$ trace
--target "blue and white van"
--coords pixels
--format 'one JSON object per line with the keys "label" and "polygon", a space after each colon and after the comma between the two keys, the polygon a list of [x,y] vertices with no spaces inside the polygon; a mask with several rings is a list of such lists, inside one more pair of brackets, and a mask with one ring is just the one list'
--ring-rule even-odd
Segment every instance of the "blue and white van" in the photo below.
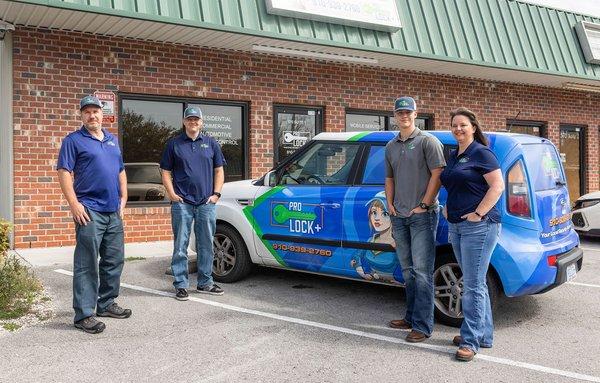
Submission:
{"label": "blue and white van", "polygon": [[[398,133],[386,131],[359,133],[321,133],[259,180],[249,180],[226,183],[217,207],[217,231],[214,242],[215,258],[213,272],[216,281],[233,282],[246,276],[253,264],[328,275],[365,281],[403,286],[402,273],[395,254],[384,192],[384,146]],[[572,279],[581,268],[583,253],[579,247],[579,238],[573,228],[565,175],[556,148],[546,139],[526,135],[503,133],[488,133],[490,144],[501,165],[507,189],[498,203],[503,225],[500,239],[491,259],[488,281],[492,302],[502,293],[511,297],[545,292]],[[436,263],[434,274],[436,317],[440,322],[457,326],[461,321],[461,273],[448,241],[446,220],[440,216],[437,238]],[[444,144],[445,155],[457,146],[450,132],[431,131]],[[442,206],[446,202],[446,192],[442,188],[439,199]]]}

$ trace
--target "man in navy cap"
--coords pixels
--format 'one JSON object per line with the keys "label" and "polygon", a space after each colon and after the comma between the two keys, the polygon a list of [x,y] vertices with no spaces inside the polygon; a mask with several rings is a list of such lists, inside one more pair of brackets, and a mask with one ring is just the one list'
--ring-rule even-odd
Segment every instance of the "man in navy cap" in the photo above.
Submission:
{"label": "man in navy cap", "polygon": [[60,186],[69,206],[75,223],[76,245],[74,253],[73,304],[75,312],[75,327],[89,333],[101,333],[105,328],[105,324],[97,320],[94,316],[118,318],[123,319],[131,316],[131,310],[121,308],[114,300],[119,295],[120,279],[124,261],[124,248],[123,213],[127,197],[127,182],[122,157],[117,139],[102,127],[102,104],[96,96],[86,96],[80,100],[81,129],[71,133],[63,140],[59,154],[57,167]]}
{"label": "man in navy cap", "polygon": [[213,282],[212,274],[213,258],[213,239],[216,228],[216,212],[215,205],[219,199],[224,180],[223,166],[225,162],[220,146],[214,138],[202,133],[203,122],[201,109],[189,106],[184,112],[183,122],[184,132],[168,141],[161,160],[162,180],[171,201],[171,215],[174,238],[174,247],[171,265],[176,293],[175,299],[188,300],[188,257],[187,250],[193,223],[196,242],[198,276],[197,281],[197,292],[222,296],[223,290]]}
{"label": "man in navy cap", "polygon": [[420,342],[429,338],[433,330],[434,298],[433,274],[435,255],[435,236],[437,228],[439,207],[437,197],[441,185],[440,175],[446,164],[443,154],[443,147],[440,141],[432,135],[422,131],[415,126],[417,116],[415,99],[409,97],[400,97],[395,101],[394,115],[399,131],[398,135],[386,145],[385,156],[386,169],[385,190],[388,208],[391,218],[393,236],[396,244],[396,250],[406,287],[406,312],[403,319],[392,320],[389,325],[394,328],[412,330],[405,339],[409,342]]}

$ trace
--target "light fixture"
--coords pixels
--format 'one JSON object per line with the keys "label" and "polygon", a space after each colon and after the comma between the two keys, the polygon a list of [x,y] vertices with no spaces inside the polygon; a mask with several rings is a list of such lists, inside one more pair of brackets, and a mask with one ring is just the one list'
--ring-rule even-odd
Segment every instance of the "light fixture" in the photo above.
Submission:
{"label": "light fixture", "polygon": [[341,61],[364,64],[378,64],[378,60],[373,58],[336,54],[302,50],[288,48],[276,47],[261,45],[252,45],[252,50],[259,52],[270,53],[303,57],[326,60]]}
{"label": "light fixture", "polygon": [[566,82],[561,86],[565,89],[578,90],[583,91],[596,92],[600,92],[600,84],[598,85],[587,84],[571,82]]}
{"label": "light fixture", "polygon": [[6,32],[15,30],[14,25],[11,24],[0,20],[0,40],[4,40],[4,39]]}

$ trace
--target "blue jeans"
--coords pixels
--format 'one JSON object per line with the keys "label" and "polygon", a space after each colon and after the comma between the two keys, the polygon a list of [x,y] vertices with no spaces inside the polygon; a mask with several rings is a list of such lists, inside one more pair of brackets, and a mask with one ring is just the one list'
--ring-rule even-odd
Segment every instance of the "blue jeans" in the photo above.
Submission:
{"label": "blue jeans", "polygon": [[433,276],[435,257],[435,237],[437,229],[439,208],[423,213],[415,214],[406,218],[395,216],[391,216],[393,235],[396,245],[396,252],[402,269],[402,273],[406,288],[406,313],[404,317],[405,321],[412,324],[413,329],[430,337],[433,330],[434,312],[434,293]]}
{"label": "blue jeans", "polygon": [[118,212],[110,213],[98,212],[85,208],[91,220],[87,225],[80,225],[76,223],[75,229],[76,233],[76,244],[74,253],[73,280],[73,306],[75,313],[75,322],[93,315],[97,311],[105,311],[118,295],[120,287],[120,278],[124,262],[124,237],[123,224]]}
{"label": "blue jeans", "polygon": [[191,230],[193,225],[196,242],[197,262],[197,287],[210,287],[213,285],[212,272],[214,252],[213,251],[213,239],[216,229],[216,205],[211,203],[196,206],[191,204],[176,202],[172,202],[171,209],[172,226],[174,235],[174,247],[171,265],[174,279],[173,284],[175,288],[188,288],[189,284],[188,279],[188,257],[187,250],[189,243]]}
{"label": "blue jeans", "polygon": [[464,318],[460,332],[462,339],[461,347],[466,347],[477,353],[481,345],[491,347],[493,343],[493,321],[486,277],[492,253],[497,243],[501,228],[501,224],[492,222],[485,217],[481,222],[464,221],[456,224],[449,223],[449,238],[455,255],[463,273],[463,285],[462,308]]}

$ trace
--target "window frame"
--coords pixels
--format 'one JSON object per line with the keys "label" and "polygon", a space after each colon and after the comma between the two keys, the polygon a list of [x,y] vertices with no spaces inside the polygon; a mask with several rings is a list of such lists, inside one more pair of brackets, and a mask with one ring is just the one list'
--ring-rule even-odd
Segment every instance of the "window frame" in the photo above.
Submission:
{"label": "window frame", "polygon": [[[393,124],[390,124],[390,119],[394,117],[394,113],[389,111],[383,111],[367,109],[363,109],[345,108],[344,121],[344,132],[349,132],[346,129],[346,115],[350,114],[361,115],[367,115],[389,117],[384,119],[384,131],[392,131]],[[425,119],[425,130],[434,130],[434,113],[421,113],[417,112],[417,119]]]}
{"label": "window frame", "polygon": [[527,120],[507,119],[505,128],[507,132],[512,133],[510,129],[514,126],[535,127],[539,127],[539,133],[538,137],[543,138],[547,138],[548,129],[547,126],[548,125],[545,121]]}
{"label": "window frame", "polygon": [[[247,179],[249,172],[249,163],[248,159],[249,149],[249,112],[250,102],[244,101],[227,100],[172,96],[154,95],[134,93],[115,92],[118,102],[118,116],[117,120],[118,126],[118,140],[122,155],[124,157],[123,147],[124,143],[122,139],[123,135],[123,101],[128,100],[178,103],[182,104],[181,117],[183,121],[183,113],[189,104],[200,104],[241,107],[242,111],[242,133],[242,144],[241,146],[242,150],[241,157],[243,161],[242,172],[242,179]],[[168,206],[169,201],[132,201],[128,203],[128,207]],[[183,131],[183,122],[181,123],[181,131]]]}

